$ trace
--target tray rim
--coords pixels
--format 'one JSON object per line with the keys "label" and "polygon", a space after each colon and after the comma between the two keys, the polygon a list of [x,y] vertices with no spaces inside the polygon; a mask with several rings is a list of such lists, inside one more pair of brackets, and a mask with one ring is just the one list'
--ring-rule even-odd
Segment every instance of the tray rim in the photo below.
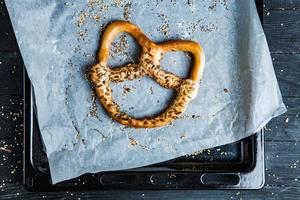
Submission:
{"label": "tray rim", "polygon": [[[255,164],[251,171],[242,173],[237,173],[239,177],[248,180],[243,184],[241,184],[230,187],[224,187],[220,189],[260,189],[264,186],[265,182],[265,172],[264,149],[264,134],[262,129],[260,132],[255,134],[257,146],[256,144],[256,153]],[[30,85],[30,81],[26,73],[25,66],[23,72],[24,89],[24,126],[23,135],[24,139],[23,144],[24,142],[23,165],[24,172],[23,175],[23,184],[25,188],[31,191],[35,191],[28,184],[27,179],[26,181],[26,176],[32,173],[32,166],[28,165],[28,156],[30,156],[28,152],[28,146],[24,144],[28,144],[30,138],[27,136],[26,132],[32,130],[32,124],[27,125],[28,117],[33,117],[27,115],[33,112],[27,113],[25,112],[29,107],[33,108],[31,103],[26,102],[26,99],[31,98],[29,94],[25,92],[26,86],[27,88],[29,83]],[[263,21],[263,0],[255,0],[257,8],[258,13],[262,23]],[[213,187],[208,188],[204,187],[205,188],[196,188],[199,189],[217,189]],[[187,188],[178,188],[180,189],[185,189]],[[171,187],[166,189],[172,189]],[[30,159],[30,163],[32,163],[31,161]],[[116,188],[119,189],[121,188]],[[167,188],[162,188],[165,189]]]}
{"label": "tray rim", "polygon": [[[263,131],[259,132],[261,133],[256,133],[254,137],[256,143],[255,156],[252,168],[248,171],[244,172],[230,172],[220,173],[216,172],[212,173],[208,171],[204,171],[191,172],[190,175],[199,175],[199,172],[201,173],[201,177],[207,174],[218,174],[235,175],[239,177],[240,181],[235,185],[205,185],[203,184],[200,188],[199,186],[195,188],[190,187],[179,187],[175,185],[172,187],[160,187],[156,186],[152,187],[139,188],[139,189],[154,190],[187,189],[199,190],[200,189],[260,189],[264,186],[265,182],[264,154],[264,140]],[[35,191],[44,191],[31,186],[33,183],[28,182],[28,177],[38,176],[32,164],[32,149],[29,144],[31,143],[31,133],[33,129],[33,124],[32,120],[33,114],[33,109],[31,85],[29,78],[24,67],[23,69],[24,85],[24,143],[23,166],[24,170],[23,177],[23,184],[28,190]],[[130,174],[135,173],[141,173],[155,174],[162,173],[161,171],[155,172],[148,172],[145,167],[144,169],[139,168],[130,170],[110,172],[105,174],[124,173]],[[115,190],[113,189],[135,190],[137,187],[130,187],[126,186],[124,187],[115,185],[111,187],[103,187],[101,188],[97,187],[97,190]],[[50,187],[48,191],[53,191],[70,190],[69,186],[62,187],[52,186],[48,186]],[[164,173],[178,173],[171,170],[169,171],[164,171]],[[82,191],[82,189],[87,190],[87,188],[74,188]],[[185,171],[184,173],[186,174],[189,172]],[[101,176],[105,176],[104,172]]]}

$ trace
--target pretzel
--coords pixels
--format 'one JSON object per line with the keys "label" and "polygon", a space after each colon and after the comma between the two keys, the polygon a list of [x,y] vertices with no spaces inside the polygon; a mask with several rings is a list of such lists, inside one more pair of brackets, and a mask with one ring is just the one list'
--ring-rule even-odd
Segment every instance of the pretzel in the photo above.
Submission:
{"label": "pretzel", "polygon": [[[124,125],[139,128],[151,128],[164,126],[180,116],[186,109],[188,104],[197,94],[199,86],[199,81],[202,77],[204,66],[204,53],[201,47],[198,43],[192,41],[176,40],[169,41],[156,44],[149,39],[147,37],[138,27],[128,22],[117,21],[110,24],[105,31],[103,35],[98,57],[99,62],[91,67],[90,74],[90,78],[100,102],[112,119]],[[127,80],[131,80],[145,76],[146,74],[155,80],[159,84],[163,87],[176,90],[178,94],[169,107],[159,115],[154,117],[138,118],[133,117],[121,111],[120,108],[113,99],[112,94],[112,90],[109,86],[109,82],[121,82]],[[139,63],[130,63],[123,66],[111,68],[107,66],[109,56],[109,52],[111,44],[117,35],[122,32],[128,33],[133,36],[141,47],[142,51],[140,56]],[[165,71],[161,68],[160,63],[164,53],[171,51],[183,51],[190,52],[193,56],[193,67],[191,71],[189,79],[183,79],[172,73]]]}

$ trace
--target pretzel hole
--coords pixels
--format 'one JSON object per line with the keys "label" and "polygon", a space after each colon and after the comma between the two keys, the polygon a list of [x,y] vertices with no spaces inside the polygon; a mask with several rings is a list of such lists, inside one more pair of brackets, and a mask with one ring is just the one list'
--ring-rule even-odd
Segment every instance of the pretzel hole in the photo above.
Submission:
{"label": "pretzel hole", "polygon": [[173,52],[168,52],[164,54],[162,59],[161,62],[161,67],[165,70],[174,74],[182,78],[189,78],[189,75],[192,69],[192,64],[193,59],[192,54],[188,53],[189,52],[177,51],[171,51]]}
{"label": "pretzel hole", "polygon": [[[122,112],[124,112],[134,117],[139,118],[151,117],[156,116],[165,110],[170,104],[173,100],[176,94],[175,90],[170,89],[166,89],[162,87],[158,84],[151,78],[146,76],[142,78],[130,81],[126,81],[119,83],[115,83],[111,82],[110,86],[113,90],[113,96],[114,100],[120,107]],[[126,88],[130,88],[129,90]]]}
{"label": "pretzel hole", "polygon": [[125,33],[120,33],[115,39],[112,43],[111,45],[108,62],[108,66],[112,67],[116,67],[124,65],[130,63],[138,63],[141,50],[140,46],[139,45],[135,39],[129,34]]}

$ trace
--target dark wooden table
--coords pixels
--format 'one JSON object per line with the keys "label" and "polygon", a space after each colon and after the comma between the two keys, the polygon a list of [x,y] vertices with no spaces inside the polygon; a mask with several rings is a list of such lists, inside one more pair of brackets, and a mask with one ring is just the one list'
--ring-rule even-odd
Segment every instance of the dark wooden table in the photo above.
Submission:
{"label": "dark wooden table", "polygon": [[268,124],[265,139],[266,165],[266,184],[263,189],[254,191],[167,191],[133,191],[129,192],[119,191],[72,192],[46,193],[32,193],[25,190],[21,185],[22,179],[22,129],[23,125],[22,106],[22,60],[14,35],[4,3],[0,0],[0,199],[5,199],[9,198],[16,199],[39,199],[43,198],[56,199],[83,199],[87,198],[100,199],[199,199],[246,199],[300,199],[300,89],[300,0],[265,0],[264,15],[263,21],[273,60],[275,69],[283,96],[288,109],[287,113],[273,120]]}

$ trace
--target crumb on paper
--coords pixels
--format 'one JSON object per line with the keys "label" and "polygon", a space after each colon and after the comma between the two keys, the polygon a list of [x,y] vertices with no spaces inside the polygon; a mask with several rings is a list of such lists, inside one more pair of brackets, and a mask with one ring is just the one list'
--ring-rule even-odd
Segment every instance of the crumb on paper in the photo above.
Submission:
{"label": "crumb on paper", "polygon": [[211,9],[212,10],[216,8],[217,4],[217,0],[213,0],[211,3],[211,6],[210,4],[209,9]]}
{"label": "crumb on paper", "polygon": [[105,12],[109,10],[109,5],[105,4],[101,4],[100,9],[101,12]]}
{"label": "crumb on paper", "polygon": [[114,0],[113,2],[113,6],[118,7],[122,7],[124,3],[124,0]]}
{"label": "crumb on paper", "polygon": [[187,0],[187,4],[188,6],[192,6],[193,5],[193,1],[191,0]]}
{"label": "crumb on paper", "polygon": [[134,110],[134,107],[129,107],[129,110]]}
{"label": "crumb on paper", "polygon": [[150,90],[150,94],[154,94],[153,87],[151,85]]}
{"label": "crumb on paper", "polygon": [[147,151],[151,150],[150,149],[147,145],[143,145],[141,146],[142,148],[143,149]]}
{"label": "crumb on paper", "polygon": [[184,52],[184,54],[187,58],[191,59],[192,57],[192,55],[188,52]]}
{"label": "crumb on paper", "polygon": [[68,149],[68,145],[66,144],[65,143],[61,150],[63,151],[67,151]]}
{"label": "crumb on paper", "polygon": [[[190,22],[190,24],[186,29],[188,36],[190,36],[196,33],[199,29],[201,30],[205,30],[205,26],[207,27],[209,26],[207,25],[202,25],[201,22],[203,22],[203,19],[200,19]],[[183,22],[185,21],[181,22],[181,24],[185,23]],[[211,29],[213,28],[209,29],[209,30],[213,30]]]}
{"label": "crumb on paper", "polygon": [[123,90],[123,95],[127,95],[128,93],[132,92],[132,89],[128,87],[125,87],[124,85]]}
{"label": "crumb on paper", "polygon": [[193,115],[191,116],[193,119],[197,119],[202,117],[199,115]]}
{"label": "crumb on paper", "polygon": [[90,110],[88,114],[87,113],[87,117],[94,117],[98,118],[97,112],[97,108],[96,99],[97,101],[96,95],[94,91],[91,91],[91,98],[92,104],[89,110]]}
{"label": "crumb on paper", "polygon": [[[83,9],[79,10],[75,3],[71,2],[67,2],[65,3],[66,7],[71,5],[74,11],[73,15],[74,25],[79,29],[73,34],[77,34],[78,40],[81,39],[85,40],[88,34],[88,30],[82,28],[84,27],[92,22],[96,25],[98,26],[97,23],[102,19],[102,13],[108,10],[109,9],[109,5],[103,2],[103,0],[88,0],[87,2],[86,0],[86,5]],[[80,46],[82,46],[82,44],[81,44],[74,48],[74,52],[82,54],[82,56],[86,57],[91,56],[91,53],[83,52],[81,52]],[[103,27],[101,25],[100,29],[102,30]],[[103,17],[104,20],[106,18],[104,17]]]}
{"label": "crumb on paper", "polygon": [[215,9],[219,6],[217,5],[222,5],[227,11],[228,9],[228,0],[212,0],[209,7],[207,7],[211,10],[217,10]]}
{"label": "crumb on paper", "polygon": [[135,138],[129,137],[131,147],[132,146],[137,146],[138,144],[138,142]]}
{"label": "crumb on paper", "polygon": [[68,95],[69,97],[71,85],[67,85],[67,87],[65,89],[65,105],[69,106],[68,105],[69,103],[68,99]]}
{"label": "crumb on paper", "polygon": [[86,17],[89,15],[85,12],[83,12],[79,14],[78,18],[76,23],[77,27],[80,27],[85,23],[86,19]]}
{"label": "crumb on paper", "polygon": [[96,14],[96,15],[93,16],[93,19],[97,22],[102,18],[100,16]]}
{"label": "crumb on paper", "polygon": [[87,143],[85,139],[81,139],[81,141],[83,145],[87,145]]}
{"label": "crumb on paper", "polygon": [[89,74],[89,70],[91,69],[89,69],[85,70],[85,72],[83,74],[83,78],[88,81],[90,80]]}
{"label": "crumb on paper", "polygon": [[99,2],[99,0],[88,0],[88,7],[92,9],[97,5],[95,4]]}
{"label": "crumb on paper", "polygon": [[131,3],[127,3],[124,7],[124,11],[123,16],[126,21],[130,21],[131,17]]}
{"label": "crumb on paper", "polygon": [[114,58],[116,55],[120,55],[125,54],[126,56],[125,52],[128,48],[128,42],[127,38],[125,34],[122,34],[119,39],[120,40],[117,40],[113,42],[112,43],[112,47],[110,51],[110,55]]}
{"label": "crumb on paper", "polygon": [[213,30],[217,30],[217,26],[213,23],[210,23],[206,25],[200,25],[200,31],[208,33],[212,32]]}
{"label": "crumb on paper", "polygon": [[168,36],[170,32],[169,19],[168,21],[167,15],[160,13],[162,14],[158,14],[158,15],[162,22],[162,25],[158,28],[158,32],[162,33],[164,36]]}
{"label": "crumb on paper", "polygon": [[87,29],[83,29],[85,30],[81,30],[78,32],[78,36],[81,38],[84,38],[87,34]]}

